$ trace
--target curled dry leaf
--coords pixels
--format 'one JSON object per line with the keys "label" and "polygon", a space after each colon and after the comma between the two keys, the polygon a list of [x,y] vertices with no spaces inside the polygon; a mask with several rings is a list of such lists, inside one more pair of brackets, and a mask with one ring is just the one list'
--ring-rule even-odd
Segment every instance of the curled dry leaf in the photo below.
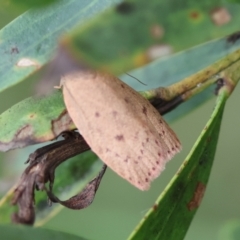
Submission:
{"label": "curled dry leaf", "polygon": [[103,177],[107,167],[108,166],[104,164],[103,167],[98,176],[88,183],[86,187],[85,187],[83,191],[67,200],[63,201],[62,201],[54,195],[52,191],[47,191],[48,196],[51,201],[55,203],[59,203],[64,206],[68,208],[77,210],[85,208],[91,204],[92,203],[101,181],[102,177]]}
{"label": "curled dry leaf", "polygon": [[[66,71],[61,80],[61,84],[63,87],[64,100],[69,114],[75,124],[84,138],[91,148],[102,160],[106,164],[122,177],[141,190],[146,190],[150,187],[150,183],[164,170],[166,162],[181,150],[181,145],[176,135],[152,105],[138,93],[117,78],[106,73],[99,72],[80,66],[77,68],[73,65],[72,71]],[[69,62],[73,61],[70,58]]]}
{"label": "curled dry leaf", "polygon": [[[12,200],[12,204],[16,205],[17,204],[19,208],[18,212],[14,213],[12,216],[12,221],[16,223],[32,225],[35,219],[34,196],[35,188],[39,190],[46,190],[47,193],[50,199],[72,209],[79,209],[84,208],[91,204],[95,196],[95,195],[106,169],[106,164],[97,177],[92,180],[84,189],[83,191],[66,201],[60,201],[52,192],[55,175],[55,170],[60,164],[68,159],[89,149],[89,147],[82,137],[76,132],[70,132],[65,134],[64,133],[65,140],[59,141],[38,149],[33,153],[29,155],[28,161],[29,165],[24,172],[15,190],[13,199]],[[49,181],[49,191],[45,185]]]}

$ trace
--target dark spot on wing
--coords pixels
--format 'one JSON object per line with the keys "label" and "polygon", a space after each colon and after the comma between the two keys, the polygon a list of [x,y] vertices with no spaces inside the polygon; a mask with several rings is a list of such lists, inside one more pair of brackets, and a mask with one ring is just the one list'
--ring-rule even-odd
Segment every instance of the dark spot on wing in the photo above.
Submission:
{"label": "dark spot on wing", "polygon": [[236,32],[232,34],[227,37],[227,42],[233,44],[238,40],[240,39],[240,31],[239,31],[237,32]]}
{"label": "dark spot on wing", "polygon": [[114,110],[115,111],[112,111],[113,116],[116,117],[118,113],[118,112]]}
{"label": "dark spot on wing", "polygon": [[99,112],[95,112],[95,116],[98,117],[100,116]]}
{"label": "dark spot on wing", "polygon": [[147,114],[147,108],[144,106],[142,110],[142,111],[146,116]]}
{"label": "dark spot on wing", "polygon": [[149,182],[149,179],[147,178],[144,179],[146,180],[144,181]]}
{"label": "dark spot on wing", "polygon": [[115,136],[116,140],[120,141],[124,141],[124,136],[122,135],[117,135]]}

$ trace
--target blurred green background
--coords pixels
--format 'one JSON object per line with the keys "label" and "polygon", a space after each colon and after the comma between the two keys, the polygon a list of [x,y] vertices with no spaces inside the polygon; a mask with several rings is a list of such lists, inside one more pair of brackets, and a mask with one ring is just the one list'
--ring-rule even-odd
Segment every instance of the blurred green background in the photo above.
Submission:
{"label": "blurred green background", "polygon": [[[151,189],[146,192],[141,192],[122,179],[110,170],[108,170],[103,180],[93,203],[89,208],[79,211],[74,211],[65,209],[58,215],[48,222],[45,227],[63,231],[80,235],[88,239],[104,240],[111,239],[119,240],[126,239],[133,229],[138,223],[147,211],[154,203],[159,194],[164,188],[175,173],[193,145],[209,117],[216,101],[213,97],[211,100],[185,116],[171,123],[171,127],[176,131],[183,145],[183,151],[179,154],[168,164],[166,169],[162,175],[153,183]],[[240,149],[239,132],[240,115],[238,108],[240,87],[237,87],[228,102],[225,111],[215,161],[207,190],[201,205],[192,223],[185,239],[188,240],[208,239],[215,240],[227,240],[240,239],[240,190],[239,186],[240,182],[240,164],[239,157]],[[0,155],[0,193],[1,195],[11,186],[16,182],[21,173],[21,169],[25,167],[24,162],[30,152],[34,150],[36,146],[22,150],[18,150]],[[33,94],[35,85],[33,77],[24,82],[9,89],[1,94],[1,99],[0,112],[4,111],[15,103]],[[12,7],[7,1],[2,1],[6,4],[1,4],[0,13],[0,27],[2,27],[22,12],[20,10]]]}

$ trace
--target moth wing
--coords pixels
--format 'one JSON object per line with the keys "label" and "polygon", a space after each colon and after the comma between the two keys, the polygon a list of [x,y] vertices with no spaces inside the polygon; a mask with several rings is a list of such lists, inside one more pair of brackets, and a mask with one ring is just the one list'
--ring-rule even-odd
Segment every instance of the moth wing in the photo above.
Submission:
{"label": "moth wing", "polygon": [[63,88],[64,100],[69,113],[73,121],[86,141],[94,152],[114,171],[138,188],[142,190],[146,190],[150,187],[150,182],[154,179],[164,170],[166,162],[174,156],[179,151],[181,147],[180,143],[175,134],[152,105],[138,93],[117,78],[104,74],[90,71],[82,73],[76,72],[63,78]]}

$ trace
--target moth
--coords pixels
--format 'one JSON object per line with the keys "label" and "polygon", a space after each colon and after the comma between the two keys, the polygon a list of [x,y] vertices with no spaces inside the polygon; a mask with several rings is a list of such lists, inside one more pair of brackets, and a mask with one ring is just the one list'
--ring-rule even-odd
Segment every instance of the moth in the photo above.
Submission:
{"label": "moth", "polygon": [[175,133],[167,124],[159,113],[150,103],[136,91],[116,77],[106,73],[88,69],[82,69],[69,72],[62,76],[60,85],[63,89],[64,102],[71,118],[81,134],[90,147],[107,166],[136,187],[141,190],[145,190],[149,189],[151,183],[164,169],[167,162],[177,153],[181,150],[181,144]]}

